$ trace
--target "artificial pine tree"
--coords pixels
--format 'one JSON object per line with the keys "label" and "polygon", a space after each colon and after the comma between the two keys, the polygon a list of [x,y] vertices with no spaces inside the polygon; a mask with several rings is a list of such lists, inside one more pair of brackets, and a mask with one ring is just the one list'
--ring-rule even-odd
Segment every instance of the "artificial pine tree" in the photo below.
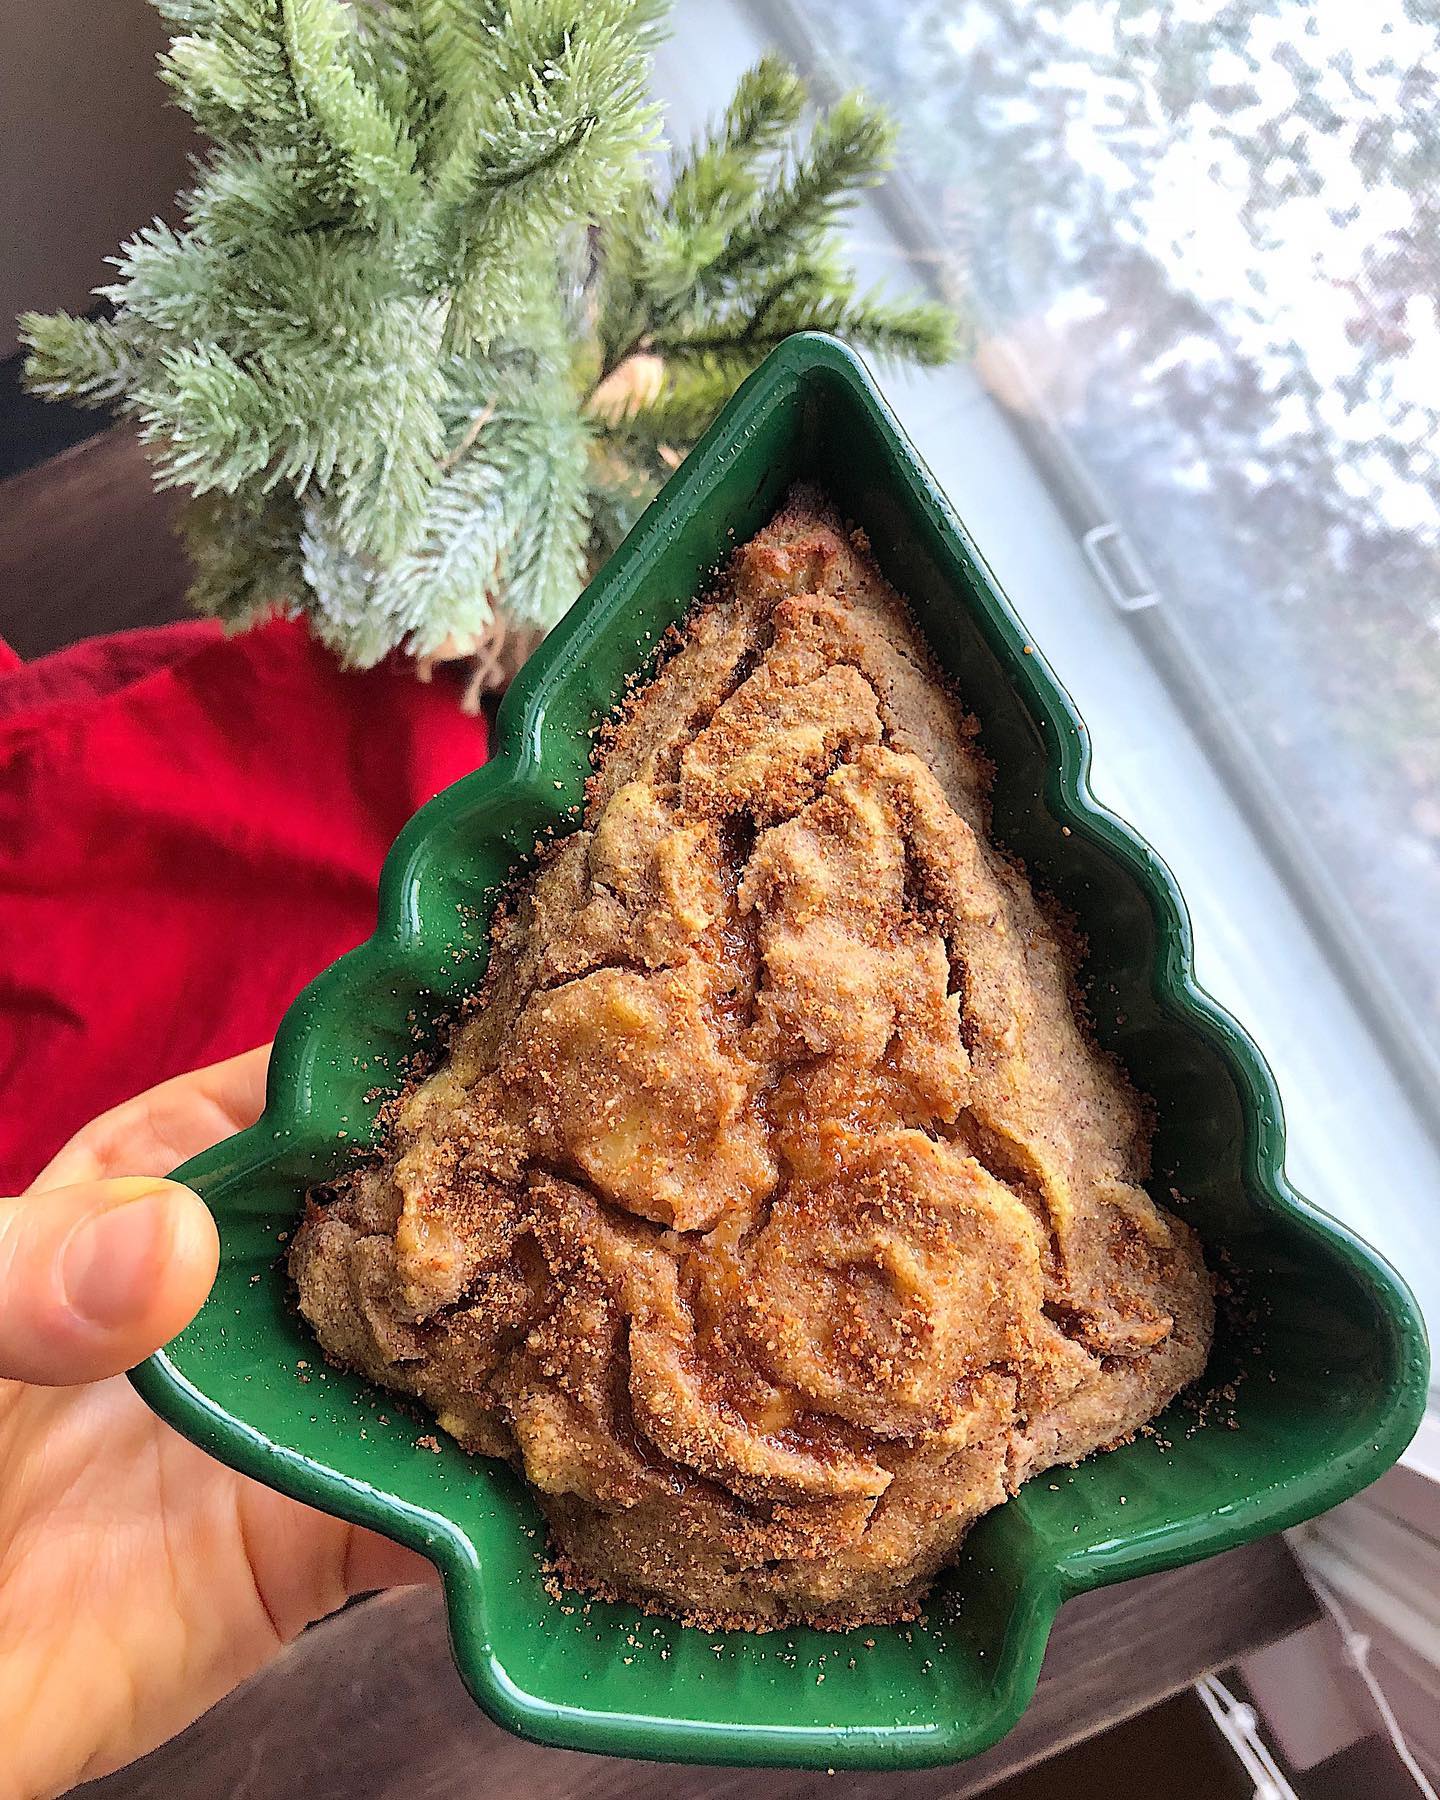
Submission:
{"label": "artificial pine tree", "polygon": [[859,294],[837,251],[836,218],[887,164],[892,130],[878,110],[850,96],[800,131],[805,94],[795,74],[769,57],[743,78],[720,124],[658,171],[646,80],[663,4],[636,0],[154,0],[176,31],[162,73],[213,145],[181,207],[181,230],[155,222],[121,250],[108,319],[29,315],[21,322],[35,391],[129,413],[150,447],[157,482],[190,490],[184,522],[196,607],[237,626],[276,606],[300,610],[349,663],[370,664],[399,644],[421,659],[475,651],[482,676],[555,621],[740,379],[776,342],[799,328],[828,328],[881,355],[937,362],[950,353],[953,322],[941,308]]}

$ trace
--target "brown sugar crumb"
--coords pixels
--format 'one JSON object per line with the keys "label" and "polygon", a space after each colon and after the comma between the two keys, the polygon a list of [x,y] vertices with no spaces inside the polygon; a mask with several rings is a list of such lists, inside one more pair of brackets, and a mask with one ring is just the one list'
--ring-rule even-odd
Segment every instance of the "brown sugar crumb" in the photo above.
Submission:
{"label": "brown sugar crumb", "polygon": [[1212,1289],[1192,1232],[1144,1191],[1150,1113],[1089,1036],[1074,978],[1081,944],[989,837],[990,765],[904,607],[868,554],[812,494],[797,492],[765,532],[733,553],[716,594],[658,646],[654,671],[601,729],[579,829],[539,842],[534,876],[494,913],[485,987],[454,1023],[447,1054],[385,1109],[385,1153],[312,1197],[288,1257],[303,1312],[331,1358],[431,1407],[440,1428],[473,1453],[507,1458],[536,1489],[552,1532],[544,1583],[569,1615],[572,1589],[719,1630],[908,1623],[973,1522],[1032,1476],[1128,1439],[1204,1368],[1212,1330]]}
{"label": "brown sugar crumb", "polygon": [[438,1439],[432,1434],[423,1434],[415,1440],[416,1448],[423,1449],[435,1454],[440,1454],[442,1447]]}

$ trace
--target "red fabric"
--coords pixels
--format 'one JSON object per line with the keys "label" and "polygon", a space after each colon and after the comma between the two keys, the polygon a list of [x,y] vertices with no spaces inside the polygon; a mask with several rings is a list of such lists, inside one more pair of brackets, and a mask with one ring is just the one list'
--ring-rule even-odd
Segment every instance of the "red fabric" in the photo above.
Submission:
{"label": "red fabric", "polygon": [[238,638],[200,622],[95,639],[27,666],[0,644],[0,1193],[21,1188],[79,1125],[160,1079],[266,1041],[301,985],[373,928],[377,872],[394,835],[420,803],[486,759],[486,723],[462,714],[452,684],[420,685],[406,666],[345,674],[299,624],[278,618]]}

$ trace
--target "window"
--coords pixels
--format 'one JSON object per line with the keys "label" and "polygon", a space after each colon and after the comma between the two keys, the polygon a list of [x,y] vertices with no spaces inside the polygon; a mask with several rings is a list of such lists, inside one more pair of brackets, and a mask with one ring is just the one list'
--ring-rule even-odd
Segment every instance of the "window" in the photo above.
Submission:
{"label": "window", "polygon": [[1440,99],[1435,15],[1413,0],[1016,0],[895,6],[891,0],[805,0],[787,9],[791,35],[826,45],[832,76],[859,81],[893,108],[904,126],[899,228],[977,322],[977,370],[1032,443],[1102,582],[1203,732],[1420,1104],[1433,1107],[1440,1048],[1440,468],[1435,453],[1440,375]]}

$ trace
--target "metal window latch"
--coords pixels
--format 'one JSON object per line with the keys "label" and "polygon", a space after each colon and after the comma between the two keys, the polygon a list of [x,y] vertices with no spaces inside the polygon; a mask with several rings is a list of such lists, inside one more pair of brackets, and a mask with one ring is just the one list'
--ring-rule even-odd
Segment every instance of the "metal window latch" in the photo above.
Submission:
{"label": "metal window latch", "polygon": [[1081,540],[1082,549],[1095,575],[1115,608],[1124,613],[1136,612],[1160,604],[1160,593],[1149,581],[1138,553],[1121,526],[1111,520],[1085,532]]}

